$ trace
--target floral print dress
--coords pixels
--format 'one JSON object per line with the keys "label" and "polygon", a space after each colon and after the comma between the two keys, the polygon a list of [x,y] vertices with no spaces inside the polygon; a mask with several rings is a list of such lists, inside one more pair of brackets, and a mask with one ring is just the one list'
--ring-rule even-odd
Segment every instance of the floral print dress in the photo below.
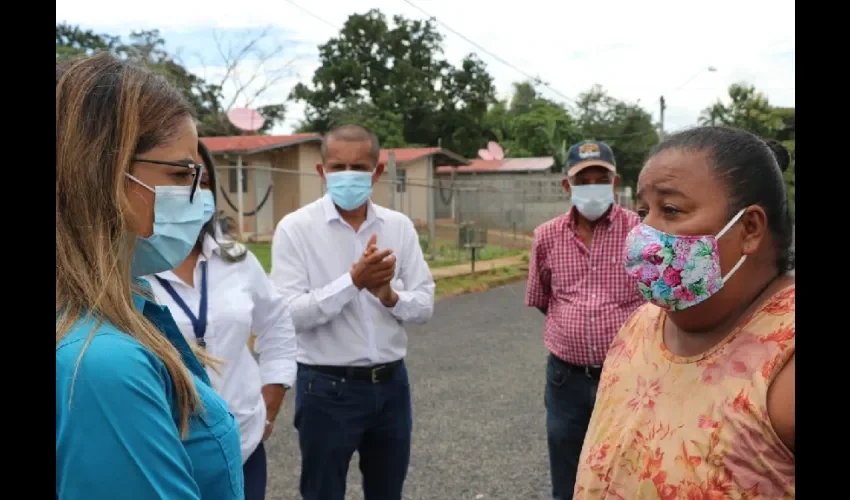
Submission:
{"label": "floral print dress", "polygon": [[686,499],[777,500],[795,498],[795,457],[774,432],[767,413],[767,391],[774,378],[795,352],[795,286],[791,285],[776,294],[742,322],[730,336],[709,351],[694,357],[677,357],[664,347],[662,331],[666,314],[659,307],[648,304],[637,310],[625,325],[611,347],[603,369],[594,410],[585,439],[576,482],[575,499],[671,500]]}

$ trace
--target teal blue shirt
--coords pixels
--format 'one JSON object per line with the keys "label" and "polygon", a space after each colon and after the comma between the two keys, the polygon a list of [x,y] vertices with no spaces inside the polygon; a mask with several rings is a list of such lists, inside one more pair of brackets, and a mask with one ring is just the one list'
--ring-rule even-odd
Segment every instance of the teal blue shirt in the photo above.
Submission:
{"label": "teal blue shirt", "polygon": [[[179,418],[172,381],[164,364],[139,342],[109,324],[98,325],[92,319],[81,319],[56,348],[56,497],[62,500],[150,500],[154,499],[183,500],[228,500],[244,498],[242,464],[238,426],[223,400],[213,391],[206,373],[179,331],[168,309],[135,296],[136,305],[163,333],[179,351],[192,374],[204,410],[191,417],[188,436],[182,440],[179,435]],[[89,345],[85,347],[88,336],[96,328],[95,334]],[[75,367],[83,349],[84,353],[75,376]]]}

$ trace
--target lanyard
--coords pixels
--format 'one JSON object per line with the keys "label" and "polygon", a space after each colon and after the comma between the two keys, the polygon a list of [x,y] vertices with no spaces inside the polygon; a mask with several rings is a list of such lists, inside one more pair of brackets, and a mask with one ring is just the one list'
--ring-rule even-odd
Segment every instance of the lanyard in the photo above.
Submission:
{"label": "lanyard", "polygon": [[156,276],[155,277],[161,285],[183,311],[191,321],[196,339],[197,344],[202,348],[206,348],[206,344],[204,337],[207,327],[207,261],[200,262],[201,272],[201,283],[200,296],[201,294],[198,317],[196,317],[183,299],[175,290],[170,283]]}

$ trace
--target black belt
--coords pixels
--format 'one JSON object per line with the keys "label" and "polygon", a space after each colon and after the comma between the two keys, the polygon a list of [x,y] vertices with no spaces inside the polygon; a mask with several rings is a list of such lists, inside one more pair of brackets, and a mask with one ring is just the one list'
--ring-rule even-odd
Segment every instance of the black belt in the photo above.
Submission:
{"label": "black belt", "polygon": [[375,365],[367,367],[354,367],[340,366],[318,365],[310,365],[299,363],[300,367],[343,379],[347,379],[359,381],[365,381],[373,383],[381,383],[390,380],[395,372],[403,364],[403,359],[388,363]]}
{"label": "black belt", "polygon": [[587,366],[577,365],[567,362],[552,354],[551,355],[552,359],[564,367],[565,371],[569,373],[583,373],[588,377],[597,380],[601,378],[602,366],[591,365]]}

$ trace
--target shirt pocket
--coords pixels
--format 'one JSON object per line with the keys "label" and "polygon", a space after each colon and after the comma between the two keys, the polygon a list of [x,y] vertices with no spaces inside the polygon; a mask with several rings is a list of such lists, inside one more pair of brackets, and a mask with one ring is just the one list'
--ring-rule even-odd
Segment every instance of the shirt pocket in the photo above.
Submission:
{"label": "shirt pocket", "polygon": [[608,265],[608,269],[606,270],[608,286],[610,287],[610,294],[615,304],[622,306],[635,301],[639,296],[636,281],[626,273],[624,261],[621,257],[610,257]]}
{"label": "shirt pocket", "polygon": [[196,381],[198,388],[199,398],[203,407],[198,413],[200,432],[206,433],[211,442],[207,444],[210,448],[210,456],[206,457],[206,465],[213,468],[217,462],[225,465],[233,495],[237,498],[242,498],[244,494],[244,482],[242,465],[241,444],[238,424],[227,408],[223,400],[207,386]]}
{"label": "shirt pocket", "polygon": [[222,293],[220,301],[210,307],[209,324],[205,338],[207,342],[209,354],[224,360],[229,364],[233,364],[241,354],[252,330],[254,304],[252,295],[248,291],[238,290],[232,290],[228,292]]}

